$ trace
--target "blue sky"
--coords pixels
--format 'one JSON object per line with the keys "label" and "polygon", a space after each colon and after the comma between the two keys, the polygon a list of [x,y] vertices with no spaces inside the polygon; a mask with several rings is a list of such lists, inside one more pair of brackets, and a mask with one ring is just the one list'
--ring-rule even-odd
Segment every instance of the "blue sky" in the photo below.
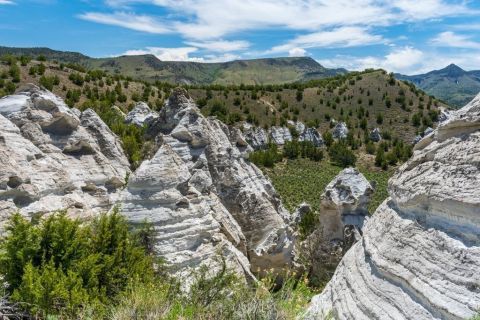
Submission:
{"label": "blue sky", "polygon": [[359,70],[369,67],[380,67],[391,71],[412,74],[441,68],[453,62],[468,70],[480,69],[480,0],[275,0],[25,0],[0,0],[0,45],[24,47],[43,46],[61,50],[78,51],[93,57],[151,53],[163,60],[169,60],[211,62],[268,57],[289,56],[309,56],[328,67],[342,67],[352,70]]}

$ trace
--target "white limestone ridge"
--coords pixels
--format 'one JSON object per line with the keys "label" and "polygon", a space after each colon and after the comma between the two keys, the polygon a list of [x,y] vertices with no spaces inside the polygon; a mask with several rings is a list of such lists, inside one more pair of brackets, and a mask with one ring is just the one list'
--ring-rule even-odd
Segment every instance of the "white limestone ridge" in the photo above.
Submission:
{"label": "white limestone ridge", "polygon": [[45,213],[65,209],[71,214],[85,217],[101,211],[107,211],[115,201],[125,181],[126,176],[130,173],[129,164],[118,139],[92,109],[88,109],[83,112],[67,107],[61,99],[49,92],[33,85],[27,85],[16,94],[0,99],[0,222],[4,223],[12,212],[18,211],[26,216],[35,213]]}
{"label": "white limestone ridge", "polygon": [[480,94],[473,101],[463,108],[450,114],[433,132],[426,136],[416,145],[413,157],[399,169],[389,182],[389,197],[365,224],[363,236],[345,255],[328,285],[320,295],[314,297],[304,318],[311,319],[321,319],[332,316],[336,319],[467,319],[475,315],[480,308]]}
{"label": "white limestone ridge", "polygon": [[147,133],[158,141],[159,149],[152,159],[145,161],[130,178],[121,200],[122,211],[131,223],[140,223],[146,219],[154,224],[155,232],[155,250],[158,255],[164,257],[176,275],[187,278],[198,266],[207,265],[212,271],[219,267],[218,256],[223,256],[228,266],[247,277],[253,277],[251,271],[281,268],[287,266],[292,260],[292,242],[291,231],[288,225],[288,215],[272,185],[259,169],[245,160],[246,153],[252,150],[238,129],[228,127],[216,119],[204,117],[186,91],[182,89],[175,89],[155,120],[148,124]]}

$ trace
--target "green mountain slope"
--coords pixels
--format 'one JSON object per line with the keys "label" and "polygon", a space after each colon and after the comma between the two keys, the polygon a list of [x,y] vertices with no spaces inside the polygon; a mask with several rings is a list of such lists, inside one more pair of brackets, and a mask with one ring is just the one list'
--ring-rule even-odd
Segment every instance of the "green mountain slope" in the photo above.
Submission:
{"label": "green mountain slope", "polygon": [[48,59],[66,63],[70,62],[79,64],[89,69],[100,69],[108,72],[113,75],[118,74],[149,82],[160,81],[179,84],[210,84],[235,85],[244,84],[248,85],[289,83],[323,78],[348,72],[344,69],[326,69],[310,57],[286,58],[272,58],[248,60],[240,60],[222,63],[202,63],[192,62],[162,61],[152,55],[124,56],[108,58],[91,58],[79,53],[58,51],[45,48],[16,48],[0,47],[0,55],[8,54],[19,55],[25,55],[35,57],[42,55]]}
{"label": "green mountain slope", "polygon": [[476,95],[480,92],[480,71],[466,71],[455,65],[452,64],[441,70],[435,70],[425,74],[409,76],[396,74],[396,78],[410,81],[429,94],[443,100],[453,107],[461,107],[468,103]]}

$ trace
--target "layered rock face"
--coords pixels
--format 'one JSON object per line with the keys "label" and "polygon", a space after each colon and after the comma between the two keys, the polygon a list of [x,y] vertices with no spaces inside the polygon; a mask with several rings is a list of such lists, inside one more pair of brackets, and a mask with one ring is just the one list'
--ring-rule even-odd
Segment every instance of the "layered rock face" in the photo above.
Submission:
{"label": "layered rock face", "polygon": [[158,113],[151,110],[148,105],[144,102],[138,102],[132,110],[126,115],[125,119],[125,123],[130,124],[134,124],[138,126],[143,126],[146,122],[151,121],[158,117]]}
{"label": "layered rock face", "polygon": [[279,145],[283,145],[287,142],[292,141],[292,136],[290,131],[289,128],[285,127],[272,127],[269,129],[269,133],[272,143]]}
{"label": "layered rock face", "polygon": [[124,185],[126,176],[130,173],[128,161],[117,138],[93,110],[81,111],[68,108],[61,99],[49,92],[30,85],[17,94],[0,99],[0,219],[2,223],[12,212],[19,211],[23,214],[43,213],[66,209],[70,213],[85,216],[102,210],[107,211],[116,200],[120,188]]}
{"label": "layered rock face", "polygon": [[[244,133],[247,141],[253,149],[258,150],[265,149],[268,145],[269,142],[273,143],[280,146],[285,144],[285,143],[293,140],[289,127],[273,127],[268,130],[268,133],[265,129],[257,127],[253,127],[250,125],[244,125]],[[298,141],[305,141],[312,142],[316,147],[320,147],[324,145],[322,137],[315,128],[308,128],[301,122],[288,121],[289,126],[294,127],[298,135]]]}
{"label": "layered rock face", "polygon": [[160,112],[159,117],[148,126],[147,132],[159,142],[159,149],[153,158],[144,162],[130,178],[121,200],[122,211],[132,223],[140,223],[146,219],[155,225],[156,253],[164,258],[177,275],[189,277],[191,270],[205,264],[212,270],[219,267],[218,257],[223,256],[227,265],[251,277],[250,270],[280,268],[291,263],[292,247],[291,231],[287,225],[288,214],[271,184],[256,167],[245,160],[246,153],[252,150],[239,130],[228,127],[217,120],[203,117],[194,103],[183,89],[176,89]]}
{"label": "layered rock face", "polygon": [[258,127],[253,127],[249,125],[248,126],[244,125],[245,131],[245,138],[253,149],[258,150],[265,149],[267,146],[269,142],[269,137],[267,132],[265,129]]}
{"label": "layered rock face", "polygon": [[480,307],[480,94],[466,107],[454,112],[429,135],[425,137],[416,145],[413,157],[399,169],[389,182],[389,198],[379,207],[364,228],[363,238],[346,253],[334,276],[321,295],[315,296],[305,318],[320,319],[332,314],[337,319],[466,319],[474,316]]}
{"label": "layered rock face", "polygon": [[307,128],[301,133],[299,137],[299,141],[307,141],[312,142],[315,147],[322,147],[324,144],[323,138],[315,128]]}
{"label": "layered rock face", "polygon": [[320,223],[323,229],[323,237],[329,241],[336,240],[344,240],[344,228],[349,225],[361,229],[366,216],[368,215],[368,204],[373,193],[373,189],[368,181],[357,169],[351,168],[347,168],[338,174],[327,186],[321,197],[320,217]]}

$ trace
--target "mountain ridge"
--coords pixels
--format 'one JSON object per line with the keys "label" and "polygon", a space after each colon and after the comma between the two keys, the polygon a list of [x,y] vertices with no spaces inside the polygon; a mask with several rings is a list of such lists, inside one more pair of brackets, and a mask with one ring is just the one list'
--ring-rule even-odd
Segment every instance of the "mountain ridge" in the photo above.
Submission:
{"label": "mountain ridge", "polygon": [[460,67],[452,63],[443,69],[435,70],[422,74],[414,75],[409,75],[395,74],[396,78],[409,81],[428,93],[446,102],[450,105],[458,108],[464,105],[474,98],[480,90],[480,71],[478,70],[466,71]]}
{"label": "mountain ridge", "polygon": [[66,63],[75,63],[90,69],[100,69],[115,74],[120,74],[137,79],[151,82],[160,81],[178,84],[189,84],[202,85],[211,84],[234,85],[244,84],[248,85],[265,84],[274,84],[300,82],[347,73],[347,69],[330,69],[326,68],[310,57],[292,57],[264,58],[223,62],[164,61],[151,54],[129,56],[125,55],[115,57],[99,58],[94,58],[75,52],[53,50],[45,47],[27,48],[0,47],[0,55],[9,54],[15,55],[44,56],[48,59]]}

